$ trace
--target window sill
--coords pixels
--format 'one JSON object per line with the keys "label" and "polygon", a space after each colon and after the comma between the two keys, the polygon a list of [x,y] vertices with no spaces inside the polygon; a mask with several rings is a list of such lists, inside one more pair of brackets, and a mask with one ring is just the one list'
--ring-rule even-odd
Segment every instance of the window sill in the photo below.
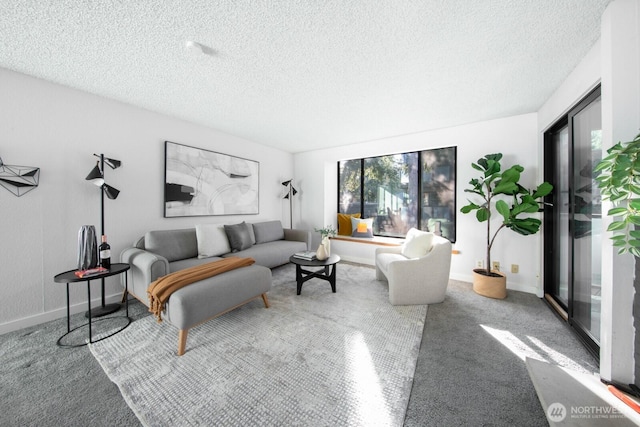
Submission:
{"label": "window sill", "polygon": [[382,246],[400,246],[404,243],[404,239],[387,237],[375,236],[372,238],[358,238],[347,236],[336,236],[329,238],[332,240],[344,241],[356,243],[367,244]]}

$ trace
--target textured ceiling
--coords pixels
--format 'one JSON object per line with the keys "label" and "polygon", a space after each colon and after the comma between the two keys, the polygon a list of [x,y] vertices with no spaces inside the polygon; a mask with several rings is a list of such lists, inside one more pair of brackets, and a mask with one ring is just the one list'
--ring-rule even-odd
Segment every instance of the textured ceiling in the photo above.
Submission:
{"label": "textured ceiling", "polygon": [[[600,17],[610,0],[270,0],[259,1],[225,0],[100,0],[0,0],[0,66],[210,127],[291,152],[355,143],[478,121],[537,111],[600,37]],[[188,39],[204,45],[202,52],[184,47]]]}

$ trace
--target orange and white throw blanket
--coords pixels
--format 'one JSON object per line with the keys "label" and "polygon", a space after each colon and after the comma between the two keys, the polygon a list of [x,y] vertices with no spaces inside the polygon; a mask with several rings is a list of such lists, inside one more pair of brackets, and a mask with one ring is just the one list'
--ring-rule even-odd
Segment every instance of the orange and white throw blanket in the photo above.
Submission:
{"label": "orange and white throw blanket", "polygon": [[235,269],[251,265],[256,261],[252,258],[229,257],[223,259],[177,271],[164,276],[151,283],[148,288],[147,293],[149,298],[150,306],[149,311],[154,314],[158,322],[162,321],[161,314],[167,301],[172,293],[183,287],[200,280],[220,274]]}

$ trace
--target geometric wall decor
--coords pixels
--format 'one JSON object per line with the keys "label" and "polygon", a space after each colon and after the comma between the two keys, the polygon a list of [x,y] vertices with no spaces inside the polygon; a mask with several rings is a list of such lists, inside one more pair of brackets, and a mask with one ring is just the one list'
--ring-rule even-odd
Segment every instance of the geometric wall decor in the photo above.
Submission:
{"label": "geometric wall decor", "polygon": [[40,168],[27,166],[7,165],[4,164],[0,157],[0,184],[15,195],[19,197],[34,189],[39,183]]}

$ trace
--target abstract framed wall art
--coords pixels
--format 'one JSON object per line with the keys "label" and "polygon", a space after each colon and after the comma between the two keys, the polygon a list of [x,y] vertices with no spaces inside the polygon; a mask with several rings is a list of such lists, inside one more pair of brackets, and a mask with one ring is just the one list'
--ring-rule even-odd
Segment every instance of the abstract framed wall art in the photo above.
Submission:
{"label": "abstract framed wall art", "polygon": [[259,214],[259,162],[190,146],[165,141],[165,160],[164,217],[170,217],[255,214]]}

